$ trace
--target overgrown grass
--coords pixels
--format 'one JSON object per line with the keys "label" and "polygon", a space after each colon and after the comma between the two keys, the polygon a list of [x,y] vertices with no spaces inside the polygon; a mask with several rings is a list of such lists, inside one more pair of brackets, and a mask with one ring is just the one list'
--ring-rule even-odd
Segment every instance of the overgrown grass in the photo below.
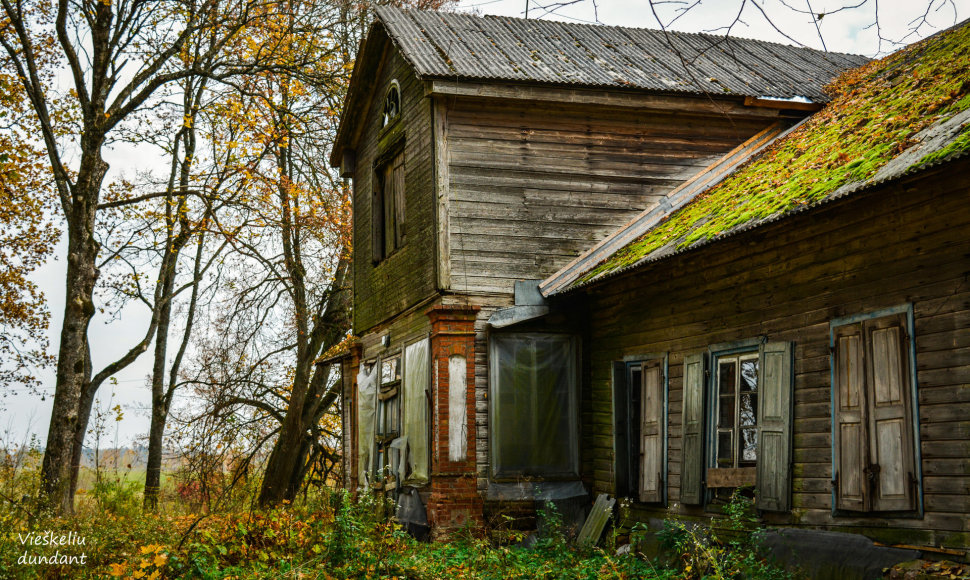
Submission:
{"label": "overgrown grass", "polygon": [[[117,473],[99,478],[100,488],[79,496],[77,515],[65,520],[36,512],[31,499],[36,490],[36,478],[20,470],[2,472],[0,508],[0,578],[202,578],[391,578],[426,579],[449,578],[695,578],[699,566],[686,567],[682,554],[716,545],[691,533],[678,537],[664,563],[649,561],[635,552],[616,556],[615,536],[608,535],[606,546],[582,550],[570,545],[555,513],[546,514],[543,533],[530,549],[494,541],[494,535],[468,529],[456,534],[448,541],[429,543],[415,541],[389,518],[394,506],[380,497],[364,494],[355,500],[342,490],[317,489],[296,504],[265,511],[247,509],[253,490],[244,487],[232,501],[218,503],[224,510],[217,513],[195,513],[170,489],[158,515],[141,513],[141,491]],[[732,578],[747,570],[771,570],[749,545],[722,543],[716,548],[752,565],[731,568],[732,574],[706,575],[711,578]],[[504,538],[511,543],[523,537],[512,533]],[[43,538],[65,539],[59,546]],[[771,577],[785,577],[774,570]]]}

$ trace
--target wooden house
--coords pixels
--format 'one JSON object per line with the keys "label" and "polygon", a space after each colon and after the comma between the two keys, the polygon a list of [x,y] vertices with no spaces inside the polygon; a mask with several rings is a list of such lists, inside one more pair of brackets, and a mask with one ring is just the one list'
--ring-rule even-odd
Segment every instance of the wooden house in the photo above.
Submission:
{"label": "wooden house", "polygon": [[533,499],[537,493],[560,497],[586,493],[583,482],[604,489],[613,485],[591,454],[611,449],[602,437],[579,437],[591,428],[608,438],[609,423],[594,424],[584,380],[590,350],[584,317],[568,310],[568,296],[552,310],[536,286],[645,210],[668,207],[671,193],[711,171],[728,171],[828,100],[823,87],[840,72],[866,62],[864,58],[754,41],[646,30],[380,8],[361,48],[330,162],[353,182],[354,250],[354,332],[360,342],[344,360],[344,451],[348,486],[367,486],[422,499],[434,526],[441,529],[482,521],[483,503],[493,499]]}
{"label": "wooden house", "polygon": [[[970,26],[963,24],[850,73],[833,86],[833,102],[728,175],[712,175],[703,187],[684,186],[670,195],[668,206],[645,212],[539,285],[543,296],[581,304],[588,321],[584,342],[589,366],[582,408],[582,471],[594,490],[628,498],[627,522],[674,516],[709,521],[733,490],[749,486],[763,522],[805,540],[843,531],[906,550],[858,551],[839,568],[815,571],[822,576],[840,577],[856,564],[879,576],[882,565],[923,554],[966,559],[970,539],[970,160]],[[842,554],[859,546],[844,538]]]}

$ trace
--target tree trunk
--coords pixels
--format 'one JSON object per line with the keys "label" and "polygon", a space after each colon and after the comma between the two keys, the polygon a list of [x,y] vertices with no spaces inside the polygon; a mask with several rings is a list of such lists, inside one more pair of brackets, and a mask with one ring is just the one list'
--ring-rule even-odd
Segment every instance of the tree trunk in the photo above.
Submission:
{"label": "tree trunk", "polygon": [[41,487],[42,505],[65,516],[73,513],[73,499],[81,448],[76,442],[83,441],[90,405],[85,409],[84,400],[90,384],[92,369],[87,331],[95,310],[93,299],[94,288],[99,274],[96,265],[99,247],[93,236],[93,227],[101,184],[108,168],[98,153],[88,153],[82,161],[77,184],[74,189],[74,204],[67,216],[68,234],[68,253],[66,299],[59,346],[55,391],[51,419],[42,467]]}
{"label": "tree trunk", "polygon": [[[163,436],[168,414],[168,401],[164,382],[167,344],[172,304],[169,300],[161,310],[155,344],[154,362],[152,376],[152,414],[150,428],[143,507],[147,511],[157,511],[159,494],[163,445]],[[166,281],[168,286],[172,286],[171,281]],[[166,296],[170,295],[170,289],[167,289]]]}

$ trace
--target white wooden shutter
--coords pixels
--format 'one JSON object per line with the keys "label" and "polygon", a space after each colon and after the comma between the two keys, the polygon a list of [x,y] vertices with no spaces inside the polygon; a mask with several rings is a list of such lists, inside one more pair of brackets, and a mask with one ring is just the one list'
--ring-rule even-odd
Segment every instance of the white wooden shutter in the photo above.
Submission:
{"label": "white wooden shutter", "polygon": [[839,509],[862,511],[868,508],[868,488],[864,470],[867,463],[867,433],[866,424],[864,343],[861,323],[838,326],[834,330],[835,381],[834,390],[835,414],[834,445],[836,456],[835,466],[836,502]]}
{"label": "white wooden shutter", "polygon": [[680,500],[686,504],[700,504],[703,499],[702,487],[704,422],[703,420],[706,353],[698,353],[685,356],[684,360],[683,395],[683,414],[682,418],[683,432]]}
{"label": "white wooden shutter", "polygon": [[871,507],[875,511],[915,510],[915,467],[909,398],[910,392],[905,313],[871,320],[864,323],[866,337],[867,379],[870,468],[873,485]]}
{"label": "white wooden shutter", "polygon": [[664,458],[663,453],[663,424],[664,419],[663,408],[663,371],[661,361],[653,361],[642,366],[642,387],[640,401],[640,463],[639,496],[641,502],[661,502],[663,498],[663,480],[662,475]]}
{"label": "white wooden shutter", "polygon": [[770,342],[760,347],[758,387],[760,392],[758,402],[758,424],[759,428],[757,474],[757,509],[769,511],[785,511],[790,510],[792,397],[793,384],[792,361],[792,344],[788,342]]}

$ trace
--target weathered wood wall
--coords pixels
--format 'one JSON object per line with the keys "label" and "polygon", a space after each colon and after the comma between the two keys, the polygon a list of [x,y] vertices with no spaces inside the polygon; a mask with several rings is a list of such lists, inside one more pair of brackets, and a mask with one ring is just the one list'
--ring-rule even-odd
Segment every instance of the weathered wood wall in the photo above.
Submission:
{"label": "weathered wood wall", "polygon": [[[970,546],[970,305],[970,191],[964,178],[969,165],[966,161],[949,165],[921,178],[871,191],[665,261],[599,286],[589,294],[591,379],[585,399],[583,467],[598,492],[613,492],[613,464],[611,362],[638,353],[669,352],[669,502],[674,511],[688,516],[703,516],[704,508],[680,505],[683,358],[712,344],[764,336],[770,339],[795,342],[793,510],[786,514],[765,514],[767,523],[859,531],[888,543]],[[834,318],[868,312],[905,303],[913,303],[925,517],[833,516],[831,510],[832,449],[831,444],[829,322]],[[636,504],[634,513],[638,518],[663,517],[664,508]]]}
{"label": "weathered wood wall", "polygon": [[437,121],[447,126],[447,145],[441,149],[447,160],[450,290],[461,293],[510,293],[515,280],[547,277],[658,200],[676,186],[774,120],[752,109],[750,118],[728,118],[724,115],[614,107],[602,105],[500,100],[451,96],[440,100],[446,111]]}
{"label": "weathered wood wall", "polygon": [[[431,101],[424,96],[424,86],[415,76],[396,49],[388,48],[379,70],[373,72],[378,78],[357,149],[353,204],[354,220],[354,330],[358,335],[435,293],[435,208],[433,176]],[[381,123],[384,96],[393,78],[399,82],[401,91],[401,107],[400,118],[405,141],[405,237],[403,246],[376,264],[372,261],[372,197],[375,186],[375,162],[380,155]]]}

